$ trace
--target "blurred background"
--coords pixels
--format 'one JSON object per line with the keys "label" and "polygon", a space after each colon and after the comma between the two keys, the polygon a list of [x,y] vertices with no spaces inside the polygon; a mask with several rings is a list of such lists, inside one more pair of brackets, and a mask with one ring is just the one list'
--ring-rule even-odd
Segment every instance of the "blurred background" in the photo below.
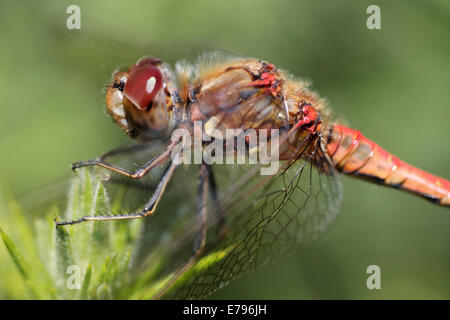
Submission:
{"label": "blurred background", "polygon": [[[315,89],[329,100],[331,108],[338,116],[394,154],[414,165],[446,178],[450,177],[449,123],[450,79],[450,2],[445,0],[413,1],[229,1],[69,1],[3,2],[0,18],[2,48],[0,52],[0,183],[18,194],[38,189],[41,185],[70,174],[70,165],[73,161],[95,157],[127,140],[105,115],[103,92],[113,70],[118,66],[132,64],[142,55],[157,55],[171,63],[178,57],[191,58],[203,50],[220,48],[237,54],[265,59],[294,74],[312,81]],[[450,299],[450,211],[409,195],[342,176],[344,187],[344,200],[340,217],[330,232],[308,248],[267,266],[234,282],[210,297],[220,299]],[[68,30],[66,9],[71,3],[81,7],[81,30]],[[381,30],[368,30],[366,9],[371,3],[381,7]],[[368,290],[366,269],[370,264],[381,267],[381,290]]]}

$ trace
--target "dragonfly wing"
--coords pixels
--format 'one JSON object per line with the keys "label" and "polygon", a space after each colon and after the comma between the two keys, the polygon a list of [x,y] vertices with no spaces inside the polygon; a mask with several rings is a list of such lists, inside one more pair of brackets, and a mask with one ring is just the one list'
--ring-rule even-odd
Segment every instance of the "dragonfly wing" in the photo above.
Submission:
{"label": "dragonfly wing", "polygon": [[[82,169],[77,169],[75,173],[69,170],[66,174],[35,189],[14,196],[22,209],[26,212],[32,212],[36,215],[47,213],[49,208],[56,205],[62,213],[65,210],[68,197],[68,193],[70,193],[71,180],[78,179],[84,175]],[[102,181],[107,189],[112,198],[119,188],[126,189],[132,196],[128,203],[137,203],[133,207],[142,206],[145,199],[158,182],[163,171],[163,167],[157,169],[142,179],[136,180],[124,176],[96,166],[88,168],[98,179]],[[165,149],[168,142],[160,139],[149,139],[148,141],[140,143],[134,141],[130,141],[114,150],[123,150],[124,152],[113,153],[105,158],[108,163],[131,171],[135,170],[148,161],[162,153]],[[123,204],[119,210],[133,210],[130,205]],[[140,197],[138,202],[135,198]],[[110,214],[110,212],[105,212],[105,214]]]}
{"label": "dragonfly wing", "polygon": [[236,54],[229,51],[197,43],[188,42],[181,39],[169,39],[161,40],[148,38],[143,41],[129,40],[125,37],[118,38],[112,36],[108,33],[101,33],[89,32],[81,34],[62,32],[60,27],[50,31],[57,40],[58,47],[53,50],[56,56],[56,60],[61,62],[65,69],[70,68],[70,71],[81,75],[96,90],[102,86],[109,83],[111,75],[115,70],[124,68],[127,69],[134,64],[139,59],[145,56],[161,58],[166,63],[173,65],[180,60],[184,60],[194,62],[205,52],[220,52],[225,55],[236,56]]}
{"label": "dragonfly wing", "polygon": [[[336,219],[341,200],[341,185],[336,175],[332,172],[318,169],[322,166],[317,159],[310,160],[299,160],[291,166],[287,172],[273,176],[261,176],[258,166],[237,166],[215,165],[214,168],[220,196],[220,210],[211,200],[208,206],[208,226],[205,248],[196,263],[165,293],[164,298],[196,299],[205,297],[234,279],[267,263],[310,244],[327,231]],[[183,236],[172,242],[174,256],[187,258],[192,251],[191,247],[198,229],[193,222],[190,228],[185,227],[185,232]],[[218,221],[224,216],[223,228],[218,231]],[[175,257],[172,262],[176,263]]]}
{"label": "dragonfly wing", "polygon": [[[296,161],[285,173],[272,176],[260,175],[260,165],[213,165],[219,202],[214,202],[211,193],[207,205],[207,226],[205,249],[189,270],[170,286],[163,298],[203,298],[230,282],[264,264],[310,244],[327,230],[336,218],[341,199],[341,189],[339,181],[333,171],[325,170],[318,159]],[[197,216],[198,165],[179,166],[156,211],[153,215],[142,220],[140,241],[135,249],[132,269],[129,274],[132,278],[150,270],[152,273],[147,286],[151,287],[172,277],[191,259],[194,246],[200,232]],[[121,205],[111,214],[138,211],[152,195],[164,171],[165,164],[151,171],[142,181],[129,179],[100,168],[92,169],[103,182],[112,203],[122,196]],[[132,170],[165,150],[167,143],[156,139],[142,148],[135,149],[130,153],[112,156],[109,162]],[[68,209],[65,218],[75,218]]]}

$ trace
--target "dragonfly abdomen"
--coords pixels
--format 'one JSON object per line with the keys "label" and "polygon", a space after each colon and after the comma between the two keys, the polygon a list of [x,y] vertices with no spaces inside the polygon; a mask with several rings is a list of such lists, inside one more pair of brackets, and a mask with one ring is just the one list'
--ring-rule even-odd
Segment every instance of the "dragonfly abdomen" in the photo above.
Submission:
{"label": "dragonfly abdomen", "polygon": [[340,125],[334,125],[327,145],[327,150],[331,158],[336,169],[342,173],[350,175],[377,183],[392,187],[401,189],[418,195],[438,204],[446,206],[450,206],[450,181],[433,175],[406,163],[391,154],[369,139],[363,136],[359,131]]}

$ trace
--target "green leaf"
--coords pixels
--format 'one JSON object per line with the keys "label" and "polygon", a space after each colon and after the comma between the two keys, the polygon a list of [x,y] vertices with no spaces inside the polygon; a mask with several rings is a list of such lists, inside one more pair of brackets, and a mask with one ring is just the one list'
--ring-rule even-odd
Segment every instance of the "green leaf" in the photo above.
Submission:
{"label": "green leaf", "polygon": [[24,280],[27,280],[29,277],[28,270],[27,272],[28,267],[27,267],[22,255],[18,250],[15,244],[14,243],[6,233],[0,228],[0,235],[2,238],[3,242],[5,245],[17,269]]}
{"label": "green leaf", "polygon": [[94,200],[93,188],[92,183],[91,174],[90,176],[89,170],[84,170],[85,173],[82,187],[81,200],[82,205],[83,215],[89,215],[91,211]]}
{"label": "green leaf", "polygon": [[82,299],[84,300],[88,299],[88,292],[92,274],[92,266],[90,263],[86,269],[86,270],[84,278],[83,283],[80,294],[80,299]]}
{"label": "green leaf", "polygon": [[[95,243],[95,247],[101,250],[109,246],[110,236],[110,223],[102,221],[98,222],[94,222],[92,237]],[[94,215],[98,216],[103,215],[110,212],[109,204],[105,190],[103,184],[100,182],[98,182],[96,194],[95,199],[95,208]]]}
{"label": "green leaf", "polygon": [[[170,295],[172,292],[180,288],[183,284],[188,282],[188,280],[192,278],[197,274],[204,271],[210,267],[214,264],[219,262],[226,257],[229,253],[236,245],[236,244],[225,249],[220,251],[214,252],[204,257],[196,262],[184,273],[169,286],[165,292],[162,297],[168,294]],[[147,300],[150,299],[154,299],[157,294],[169,284],[175,274],[170,274],[162,279],[155,281],[154,280],[154,284],[138,293],[134,298]]]}
{"label": "green leaf", "polygon": [[68,267],[74,264],[73,254],[70,242],[70,237],[64,226],[59,226],[55,228],[56,232],[56,241],[57,261],[58,269],[60,276],[64,279],[66,275],[65,273]]}
{"label": "green leaf", "polygon": [[7,234],[0,227],[0,235],[14,263],[26,286],[34,297],[37,298],[41,297],[38,292],[39,291],[35,288],[35,284],[30,280],[30,270],[28,265],[25,261],[22,254],[20,253],[15,244]]}

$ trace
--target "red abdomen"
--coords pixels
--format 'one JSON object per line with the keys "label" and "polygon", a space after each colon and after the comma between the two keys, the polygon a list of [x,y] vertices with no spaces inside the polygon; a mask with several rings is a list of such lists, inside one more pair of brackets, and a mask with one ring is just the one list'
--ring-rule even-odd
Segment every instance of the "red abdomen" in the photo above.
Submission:
{"label": "red abdomen", "polygon": [[359,131],[340,125],[334,125],[327,146],[327,150],[331,158],[336,169],[342,173],[355,176],[363,179],[408,191],[444,206],[450,206],[450,181],[433,175],[410,165],[402,161],[383,149],[372,141],[361,135]]}

